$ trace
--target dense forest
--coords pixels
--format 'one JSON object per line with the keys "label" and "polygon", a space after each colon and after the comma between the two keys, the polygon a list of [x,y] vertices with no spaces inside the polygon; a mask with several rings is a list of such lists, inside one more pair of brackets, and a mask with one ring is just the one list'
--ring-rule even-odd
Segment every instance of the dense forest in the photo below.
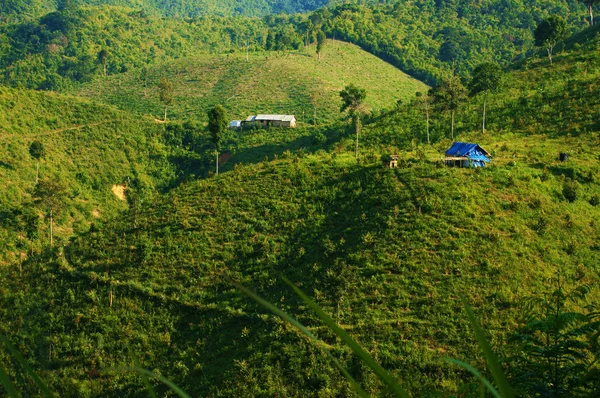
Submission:
{"label": "dense forest", "polygon": [[[169,380],[192,396],[353,396],[450,396],[597,397],[600,393],[600,165],[599,24],[590,26],[596,3],[565,1],[325,1],[8,1],[0,5],[0,286],[0,396],[174,396]],[[493,161],[482,168],[446,168],[443,154],[456,141],[477,142]],[[228,121],[260,113],[296,114],[298,128],[225,129]],[[344,329],[374,361],[365,360],[336,328]],[[399,393],[372,363],[380,364],[409,394]],[[304,291],[330,317],[329,321],[287,283]],[[239,286],[245,286],[288,315],[271,310]],[[396,158],[397,168],[382,167]]]}
{"label": "dense forest", "polygon": [[[386,5],[342,5],[303,15],[268,15],[262,19],[234,17],[201,16],[183,21],[161,18],[145,11],[111,7],[82,7],[71,5],[27,22],[0,24],[0,75],[6,85],[39,89],[60,90],[74,82],[87,81],[104,70],[108,73],[121,73],[134,68],[142,68],[152,62],[162,62],[206,52],[220,53],[228,51],[283,51],[297,49],[316,42],[317,32],[322,31],[330,38],[344,40],[358,45],[430,85],[454,71],[467,77],[477,64],[493,61],[507,68],[535,52],[533,32],[538,23],[549,15],[555,13],[567,16],[571,32],[586,27],[586,12],[582,3],[563,2],[507,5],[497,0],[484,8],[470,3],[398,3]],[[101,61],[98,55],[104,50],[107,56]]]}

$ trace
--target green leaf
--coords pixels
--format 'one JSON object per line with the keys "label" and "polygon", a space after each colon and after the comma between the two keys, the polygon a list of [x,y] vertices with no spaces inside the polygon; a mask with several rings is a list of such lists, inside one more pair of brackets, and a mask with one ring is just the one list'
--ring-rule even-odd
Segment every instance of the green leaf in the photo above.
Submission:
{"label": "green leaf", "polygon": [[485,387],[497,398],[503,398],[500,394],[486,378],[476,369],[472,366],[462,361],[450,358],[444,358],[445,361],[462,367],[470,372],[482,382]]}
{"label": "green leaf", "polygon": [[317,314],[322,321],[337,335],[342,339],[346,345],[352,349],[354,353],[370,367],[382,382],[388,385],[391,389],[398,397],[407,398],[409,397],[408,393],[402,388],[392,376],[375,361],[371,357],[358,343],[354,341],[348,333],[337,325],[335,321],[328,315],[313,301],[290,281],[286,277],[281,277]]}
{"label": "green leaf", "polygon": [[24,358],[17,349],[13,347],[7,339],[0,333],[0,342],[4,343],[10,353],[19,363],[22,366],[42,392],[43,396],[49,398],[53,398],[54,395],[45,384],[33,370]]}
{"label": "green leaf", "polygon": [[0,368],[0,382],[8,394],[8,396],[12,398],[20,396],[14,385],[5,371],[1,365]]}
{"label": "green leaf", "polygon": [[281,318],[297,328],[314,342],[321,348],[340,370],[348,380],[355,391],[360,397],[368,398],[369,396],[343,366],[330,352],[325,346],[325,344],[315,336],[303,325],[294,318],[282,310],[279,309],[250,290],[239,284],[231,280],[230,280],[233,285],[245,294]]}
{"label": "green leaf", "polygon": [[463,304],[469,320],[474,330],[477,340],[486,360],[489,369],[493,376],[500,393],[503,398],[510,398],[514,397],[513,391],[496,356],[487,340],[483,331],[472,311],[470,306],[464,297],[462,297]]}
{"label": "green leaf", "polygon": [[157,396],[149,380],[147,375],[145,373],[141,373],[140,375],[142,379],[142,381],[146,388],[150,397],[153,398],[157,398]]}
{"label": "green leaf", "polygon": [[[120,367],[116,368],[112,368],[107,370],[112,370],[131,371],[139,373],[143,378],[147,376],[156,379],[160,381],[167,386],[181,398],[191,398],[189,395],[175,384],[166,378],[160,375],[158,375],[148,370],[138,367]],[[147,387],[150,383],[145,383]]]}

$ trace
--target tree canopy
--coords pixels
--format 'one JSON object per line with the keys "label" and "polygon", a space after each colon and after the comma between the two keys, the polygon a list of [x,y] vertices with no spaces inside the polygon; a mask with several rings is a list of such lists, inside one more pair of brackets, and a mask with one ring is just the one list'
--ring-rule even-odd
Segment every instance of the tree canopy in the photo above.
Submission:
{"label": "tree canopy", "polygon": [[568,26],[566,20],[559,15],[554,14],[541,22],[536,28],[534,32],[535,46],[542,47],[547,49],[550,64],[552,64],[552,53],[555,45],[566,37],[568,33]]}

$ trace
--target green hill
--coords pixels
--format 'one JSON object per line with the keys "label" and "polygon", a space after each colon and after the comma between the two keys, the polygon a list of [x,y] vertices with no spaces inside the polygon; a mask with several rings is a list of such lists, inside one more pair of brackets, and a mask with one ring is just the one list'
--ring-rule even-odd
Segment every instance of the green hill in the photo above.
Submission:
{"label": "green hill", "polygon": [[159,99],[157,83],[163,78],[169,79],[174,85],[175,102],[170,111],[171,118],[180,120],[193,119],[205,120],[207,108],[219,103],[223,104],[232,119],[245,119],[249,114],[266,113],[295,114],[300,122],[312,123],[315,109],[317,113],[317,123],[329,122],[339,119],[341,101],[338,94],[347,84],[355,83],[367,90],[366,102],[371,111],[394,107],[397,100],[406,101],[414,96],[416,92],[428,89],[424,84],[406,75],[392,66],[351,44],[329,40],[326,45],[321,60],[318,60],[313,47],[307,52],[268,53],[264,52],[250,54],[247,62],[244,53],[187,58],[159,65],[149,71],[147,93],[137,71],[97,79],[76,89],[75,94],[112,104],[122,109],[162,118],[163,107]]}
{"label": "green hill", "polygon": [[[134,374],[102,372],[102,384],[87,376],[102,369],[136,364],[159,371],[193,395],[348,394],[347,384],[326,357],[282,323],[245,298],[219,276],[229,274],[301,320],[330,345],[336,354],[371,393],[380,394],[382,386],[316,320],[280,282],[277,274],[286,275],[316,299],[415,395],[453,394],[470,378],[441,360],[448,356],[464,359],[483,369],[457,296],[466,295],[501,353],[507,335],[520,322],[523,309],[519,303],[532,295],[549,291],[548,279],[559,272],[566,286],[576,283],[597,283],[599,209],[586,201],[598,187],[597,182],[579,185],[579,198],[571,204],[562,197],[562,168],[553,165],[550,154],[541,160],[550,172],[526,162],[510,167],[500,165],[477,171],[439,168],[427,163],[422,165],[409,154],[403,156],[405,166],[395,171],[383,169],[376,163],[358,166],[350,156],[328,154],[304,157],[296,154],[278,161],[240,167],[215,179],[190,183],[136,212],[129,213],[79,238],[65,249],[65,257],[42,261],[43,266],[27,266],[22,280],[6,269],[13,280],[8,292],[19,287],[27,299],[16,302],[3,315],[3,333],[19,323],[18,314],[32,314],[19,334],[10,333],[24,354],[36,364],[53,389],[63,394],[131,394],[144,387]],[[578,171],[597,156],[588,146],[568,166]],[[585,139],[544,140],[547,152],[566,145],[591,143]],[[525,148],[543,137],[514,138],[511,145]],[[496,143],[484,141],[483,146],[495,149]],[[49,274],[57,280],[49,290]],[[12,297],[5,290],[4,303]]]}
{"label": "green hill", "polygon": [[4,187],[0,195],[0,239],[5,249],[0,256],[1,263],[17,261],[19,253],[36,252],[48,246],[48,208],[35,201],[36,172],[37,162],[28,151],[34,141],[41,142],[46,154],[39,161],[39,180],[57,182],[64,192],[64,202],[55,211],[55,239],[58,245],[63,244],[73,233],[86,231],[92,219],[108,219],[127,208],[127,203],[114,194],[114,186],[128,186],[135,191],[137,185],[143,185],[150,191],[167,187],[175,177],[175,169],[166,158],[165,145],[161,143],[165,128],[140,117],[131,117],[111,107],[76,98],[46,93],[0,88],[0,139],[0,184]]}
{"label": "green hill", "polygon": [[[252,52],[247,63],[244,53],[192,57],[151,65],[148,96],[134,68],[88,82],[72,91],[88,99],[14,89],[0,90],[0,184],[0,243],[4,247],[0,277],[0,334],[7,336],[45,382],[60,396],[146,396],[145,380],[124,368],[142,366],[173,381],[194,396],[350,396],[350,386],[321,350],[235,289],[228,278],[238,280],[306,324],[372,396],[387,395],[385,387],[317,318],[279,278],[284,274],[311,296],[415,396],[480,396],[480,387],[471,374],[444,361],[448,357],[466,361],[489,376],[464,313],[461,295],[471,303],[517,392],[532,396],[564,384],[564,393],[581,398],[598,395],[598,318],[600,246],[600,186],[598,104],[598,42],[591,29],[569,42],[550,67],[544,58],[530,58],[505,75],[503,88],[488,97],[488,131],[480,134],[481,97],[470,98],[456,113],[456,139],[479,143],[492,154],[493,162],[484,169],[443,168],[441,157],[450,144],[448,114],[431,107],[431,145],[425,145],[425,111],[410,99],[424,86],[351,45],[329,41],[320,63],[311,51]],[[174,80],[177,100],[171,111],[174,120],[203,119],[208,106],[224,101],[232,118],[258,112],[305,113],[301,121],[310,123],[312,93],[318,91],[318,122],[331,122],[327,127],[227,132],[222,147],[230,158],[219,176],[210,178],[214,148],[200,123],[155,123],[162,110],[154,86],[162,76]],[[371,109],[388,109],[365,115],[358,160],[353,157],[353,130],[339,122],[339,89],[350,82],[367,88]],[[38,190],[49,181],[63,187],[56,213],[55,248],[48,249],[49,210]],[[0,365],[26,397],[38,395],[37,389],[11,355],[1,349]],[[42,185],[34,191],[35,161],[28,152],[32,141],[39,140],[48,152],[40,163]],[[579,303],[561,303],[562,296],[576,287],[585,290]],[[383,169],[380,156],[399,153],[399,168]],[[518,329],[528,325],[539,333],[510,338]],[[540,301],[551,323],[530,310]],[[169,395],[164,385],[151,381],[159,396]],[[126,202],[116,196],[126,187]],[[568,161],[559,161],[560,152],[570,155]]]}
{"label": "green hill", "polygon": [[[103,223],[94,223],[92,230],[73,239],[61,252],[25,263],[21,277],[17,267],[3,268],[1,331],[8,335],[55,391],[63,395],[144,395],[144,383],[135,373],[107,371],[113,367],[138,365],[161,373],[193,395],[228,396],[317,395],[348,396],[350,387],[328,359],[294,330],[239,293],[223,276],[234,278],[298,318],[323,340],[371,395],[385,394],[380,382],[315,317],[278,278],[284,274],[312,296],[415,396],[477,395],[478,388],[469,374],[443,361],[446,357],[458,358],[485,370],[459,298],[467,297],[512,376],[521,370],[513,355],[522,348],[507,338],[527,321],[529,299],[550,294],[557,286],[550,280],[558,275],[565,291],[581,285],[591,286],[583,304],[595,304],[599,299],[598,281],[600,212],[597,126],[583,123],[578,134],[566,134],[587,120],[583,105],[596,103],[596,91],[569,90],[597,82],[596,55],[585,48],[557,57],[552,69],[541,59],[507,76],[507,86],[491,100],[489,134],[478,133],[479,98],[474,98],[460,114],[459,140],[476,141],[493,154],[493,164],[481,170],[442,168],[439,160],[449,143],[439,132],[433,145],[425,147],[413,128],[422,127],[422,115],[407,105],[367,120],[359,163],[352,157],[352,135],[341,130],[330,136],[329,151],[283,151],[263,162],[238,164],[216,178],[188,182],[153,201]],[[250,149],[252,142],[270,139],[285,143],[285,134],[268,130],[228,138],[230,144]],[[380,167],[380,154],[400,153],[400,167],[394,171]],[[433,128],[446,129],[445,117],[434,115]],[[11,378],[24,377],[18,367],[6,365]],[[588,375],[598,370],[595,364],[578,368]],[[559,152],[570,153],[568,162],[558,162]],[[556,111],[570,106],[565,120]],[[521,111],[511,106],[528,98]],[[160,394],[166,387],[155,384]]]}

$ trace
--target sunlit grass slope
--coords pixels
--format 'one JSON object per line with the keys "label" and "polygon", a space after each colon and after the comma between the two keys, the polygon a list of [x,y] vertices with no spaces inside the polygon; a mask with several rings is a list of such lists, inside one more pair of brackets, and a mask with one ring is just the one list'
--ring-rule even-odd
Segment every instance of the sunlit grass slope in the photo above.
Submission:
{"label": "sunlit grass slope", "polygon": [[326,43],[320,62],[314,52],[314,47],[309,48],[310,52],[266,53],[250,53],[248,62],[245,54],[214,55],[173,61],[151,70],[147,95],[144,95],[144,86],[139,77],[139,71],[97,79],[81,88],[77,94],[116,105],[120,108],[161,117],[163,108],[159,100],[157,84],[163,76],[172,81],[175,89],[175,101],[170,111],[171,119],[204,119],[208,108],[219,103],[225,106],[231,119],[245,119],[249,114],[264,113],[295,114],[300,122],[312,123],[315,105],[317,112],[317,122],[329,122],[340,117],[339,109],[341,104],[339,93],[347,84],[354,84],[367,90],[366,105],[372,110],[394,107],[398,99],[405,100],[413,97],[417,91],[424,91],[428,87],[354,45],[331,40]]}

